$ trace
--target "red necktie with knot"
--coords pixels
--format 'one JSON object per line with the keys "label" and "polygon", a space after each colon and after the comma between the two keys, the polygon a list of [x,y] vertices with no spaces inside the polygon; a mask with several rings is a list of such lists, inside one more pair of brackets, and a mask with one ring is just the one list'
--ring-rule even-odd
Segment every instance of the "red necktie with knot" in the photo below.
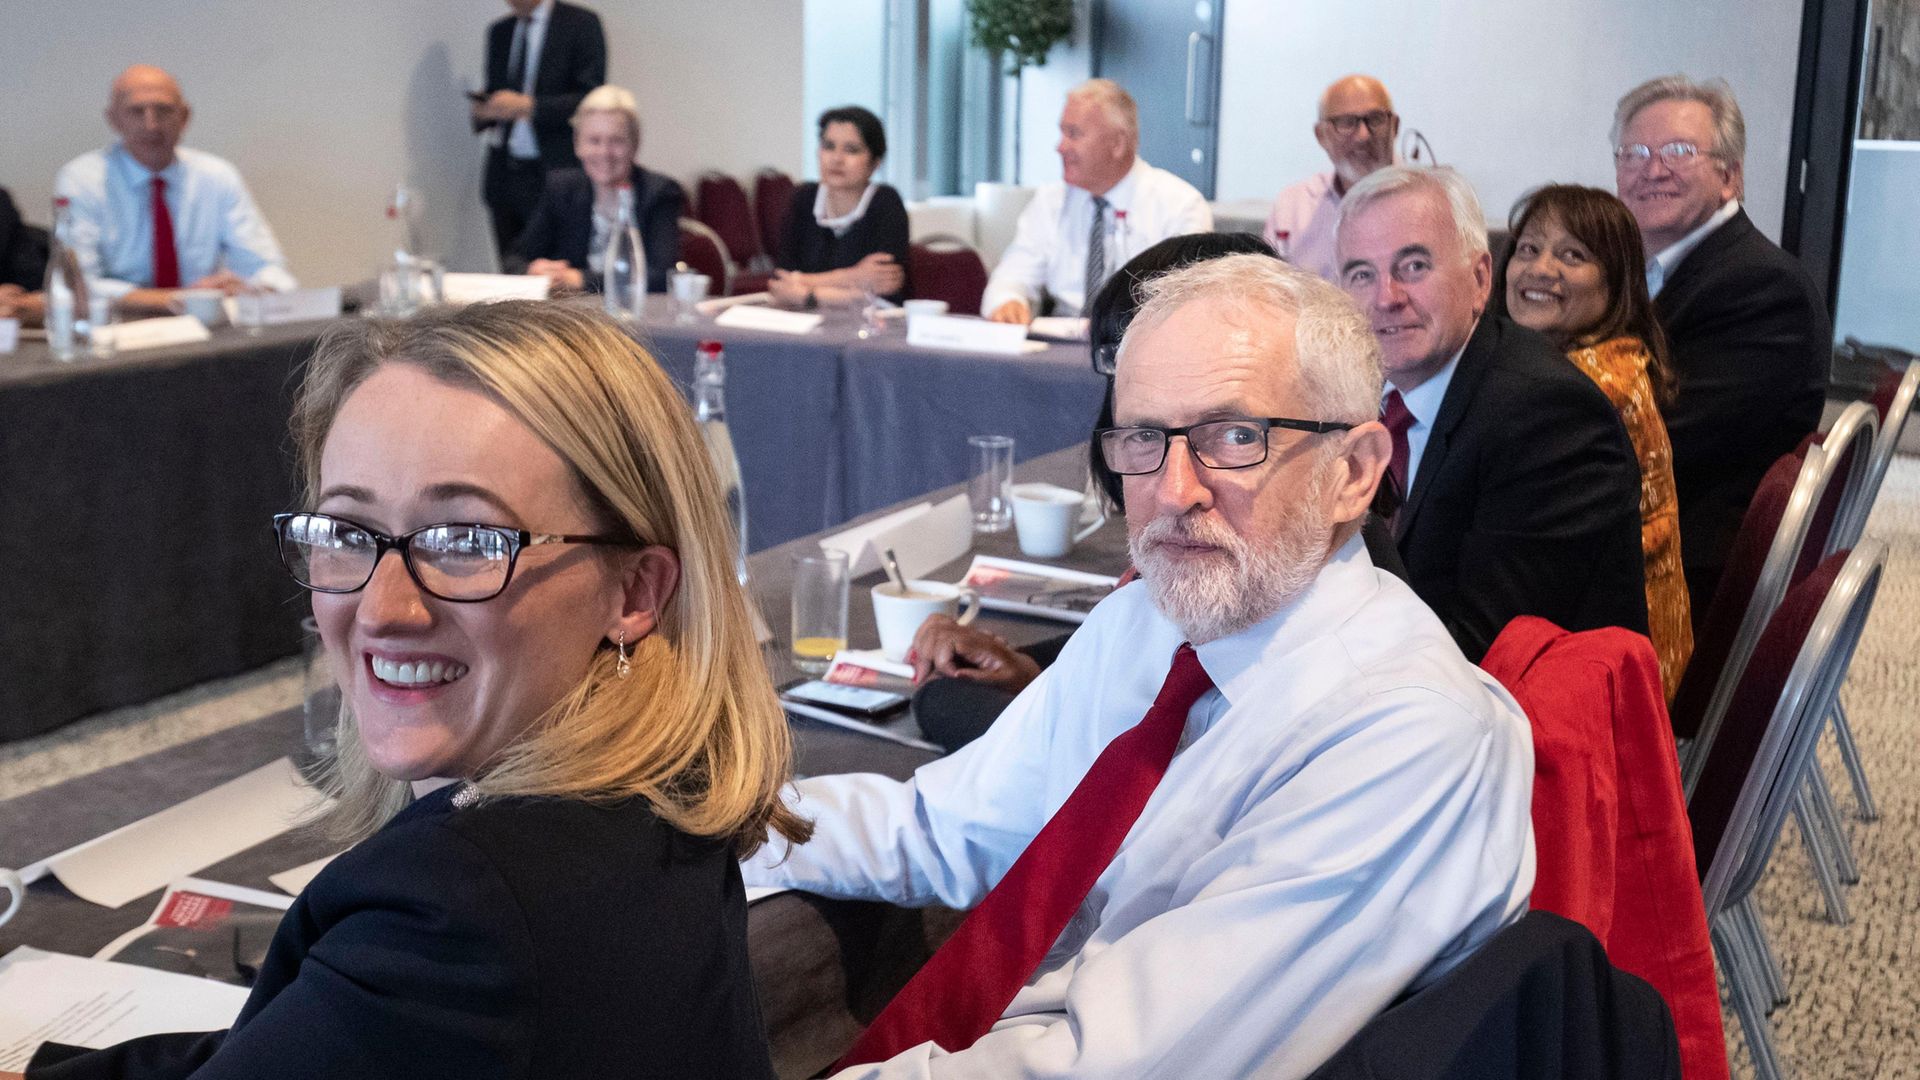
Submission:
{"label": "red necktie with knot", "polygon": [[1392,441],[1392,453],[1389,470],[1397,485],[1403,501],[1410,493],[1410,482],[1408,474],[1410,465],[1410,453],[1408,432],[1416,419],[1405,405],[1400,392],[1393,388],[1387,394],[1383,404],[1381,421],[1389,430]]}
{"label": "red necktie with knot", "polygon": [[151,213],[153,225],[153,261],[152,284],[154,288],[177,288],[181,284],[173,225],[166,199],[166,181],[156,174],[151,181]]}
{"label": "red necktie with knot", "polygon": [[1109,742],[1066,801],[1029,844],[1004,877],[858,1039],[835,1069],[885,1060],[929,1040],[949,1051],[965,1050],[990,1029],[1044,959],[1113,857],[1171,762],[1192,705],[1213,685],[1191,645],[1183,643],[1175,652],[1171,670],[1144,719]]}

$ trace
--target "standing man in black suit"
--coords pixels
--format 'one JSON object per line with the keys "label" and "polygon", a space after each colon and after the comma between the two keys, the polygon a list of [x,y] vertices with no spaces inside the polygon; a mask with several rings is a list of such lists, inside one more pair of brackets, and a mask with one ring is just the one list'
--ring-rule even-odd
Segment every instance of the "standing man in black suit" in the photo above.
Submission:
{"label": "standing man in black suit", "polygon": [[606,82],[607,52],[600,18],[591,10],[558,0],[506,0],[512,14],[495,21],[488,29],[485,94],[471,105],[475,131],[484,133],[488,149],[482,192],[492,216],[498,251],[505,257],[526,224],[542,192],[548,169],[578,166],[568,122],[584,95]]}
{"label": "standing man in black suit", "polygon": [[1672,445],[1684,566],[1696,624],[1707,610],[1745,510],[1767,468],[1819,425],[1830,363],[1833,331],[1820,292],[1798,261],[1760,233],[1741,206],[1745,129],[1739,104],[1723,79],[1697,83],[1682,74],[1653,79],[1630,91],[1618,103],[1613,129],[1617,191],[1638,221],[1649,256],[1648,279],[1678,377],[1677,394],[1662,411]]}
{"label": "standing man in black suit", "polygon": [[1394,519],[1394,530],[1412,589],[1438,614],[1468,659],[1478,662],[1506,623],[1517,615],[1539,615],[1570,631],[1615,626],[1647,632],[1639,515],[1640,473],[1626,431],[1605,395],[1543,337],[1486,311],[1493,276],[1483,215],[1470,185],[1453,169],[1394,166],[1372,173],[1352,187],[1343,200],[1336,242],[1341,285],[1366,313],[1381,346],[1387,382],[1382,418],[1394,440],[1390,472],[1407,498]]}

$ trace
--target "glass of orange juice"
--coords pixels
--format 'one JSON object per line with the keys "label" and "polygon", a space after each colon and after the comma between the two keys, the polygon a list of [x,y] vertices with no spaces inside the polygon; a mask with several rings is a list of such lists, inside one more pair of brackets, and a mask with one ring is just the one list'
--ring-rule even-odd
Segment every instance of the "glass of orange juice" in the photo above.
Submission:
{"label": "glass of orange juice", "polygon": [[818,674],[827,670],[834,655],[846,645],[849,584],[849,562],[845,551],[816,549],[800,552],[794,556],[790,636],[791,657],[796,667],[811,674]]}

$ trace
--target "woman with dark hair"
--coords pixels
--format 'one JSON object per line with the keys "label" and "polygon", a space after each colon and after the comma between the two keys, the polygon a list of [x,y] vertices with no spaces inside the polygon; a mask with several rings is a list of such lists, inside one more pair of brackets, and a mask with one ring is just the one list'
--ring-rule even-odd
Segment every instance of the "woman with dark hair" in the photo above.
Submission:
{"label": "woman with dark hair", "polygon": [[1612,194],[1595,188],[1555,183],[1523,197],[1509,216],[1514,245],[1497,288],[1515,322],[1546,334],[1609,396],[1627,428],[1642,470],[1641,503],[1643,549],[1650,636],[1658,654],[1666,694],[1671,698],[1692,651],[1690,605],[1683,572],[1671,446],[1657,406],[1671,398],[1673,383],[1666,340],[1646,288],[1643,240],[1631,212]]}
{"label": "woman with dark hair", "polygon": [[851,306],[863,303],[868,293],[897,302],[905,298],[909,239],[908,218],[902,198],[893,187],[872,180],[886,153],[885,131],[877,115],[859,106],[842,106],[820,114],[818,156],[820,180],[800,185],[793,193],[769,289],[775,301],[790,307]]}

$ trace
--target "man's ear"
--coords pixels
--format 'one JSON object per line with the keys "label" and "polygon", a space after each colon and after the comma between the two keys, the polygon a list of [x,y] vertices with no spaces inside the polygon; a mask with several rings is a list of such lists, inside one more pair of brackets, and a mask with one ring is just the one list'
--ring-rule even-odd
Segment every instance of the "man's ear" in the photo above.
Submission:
{"label": "man's ear", "polygon": [[618,640],[622,634],[629,645],[655,631],[660,623],[662,613],[679,585],[680,567],[676,552],[664,546],[651,545],[627,556],[623,562],[621,610],[605,634],[609,640]]}
{"label": "man's ear", "polygon": [[1392,454],[1392,439],[1385,426],[1377,421],[1369,421],[1346,433],[1346,440],[1336,460],[1340,467],[1336,471],[1331,497],[1330,516],[1335,523],[1344,523],[1360,520],[1368,512]]}

